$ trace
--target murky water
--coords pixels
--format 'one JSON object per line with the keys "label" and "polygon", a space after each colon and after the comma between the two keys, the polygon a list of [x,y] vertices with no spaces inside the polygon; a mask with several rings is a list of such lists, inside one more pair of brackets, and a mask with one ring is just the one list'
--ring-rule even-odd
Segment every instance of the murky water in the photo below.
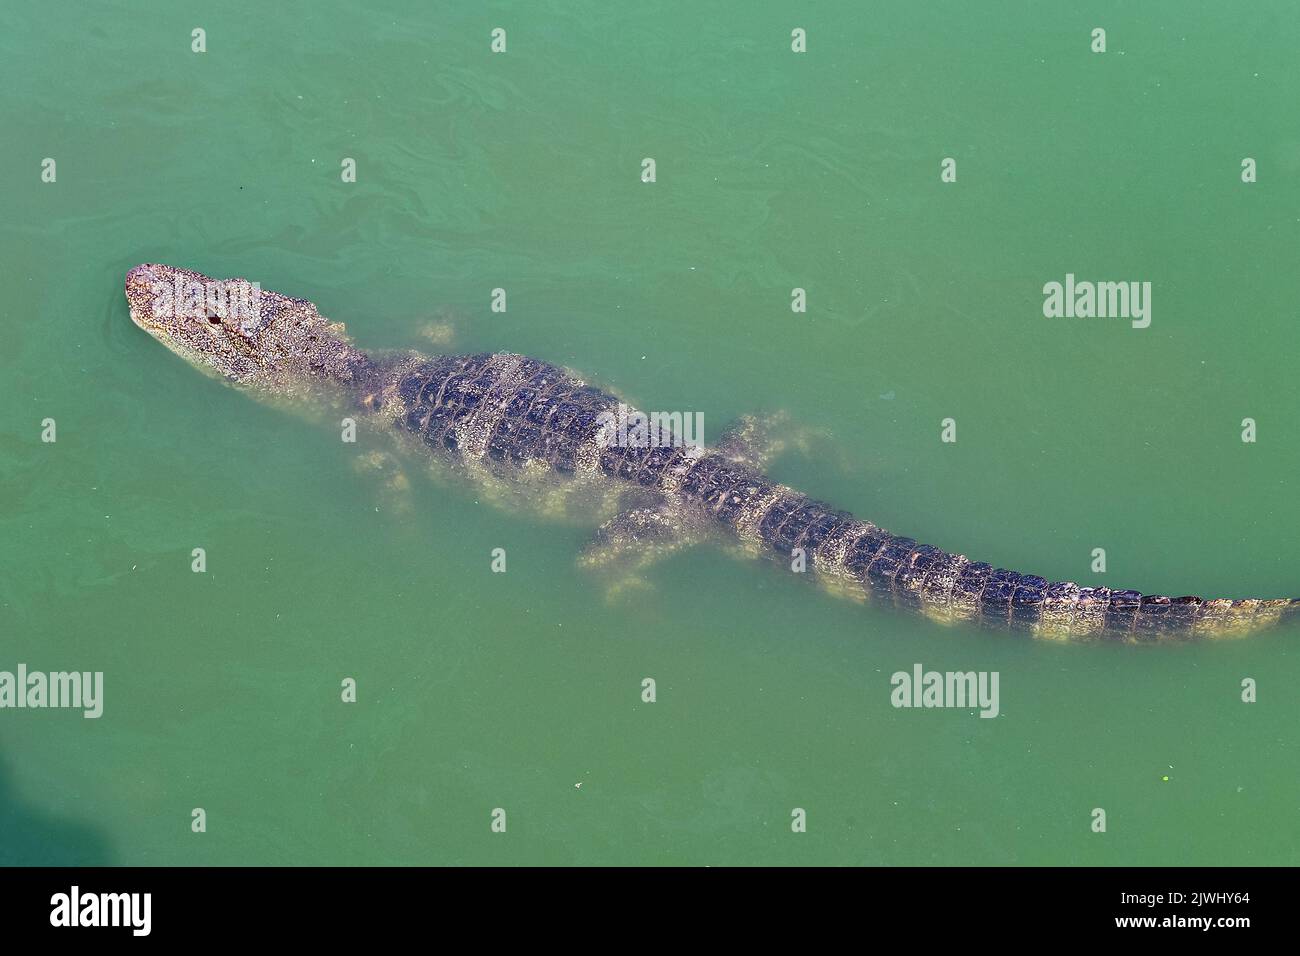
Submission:
{"label": "murky water", "polygon": [[[835,601],[796,577],[699,549],[650,571],[651,590],[611,606],[573,560],[591,528],[502,512],[415,474],[406,514],[353,461],[381,444],[364,432],[356,446],[196,375],[128,322],[121,278],[138,261],[164,261],[310,298],[368,348],[434,348],[429,326],[455,328],[462,351],[508,349],[572,367],[647,408],[702,411],[708,435],[745,411],[784,409],[828,438],[772,467],[776,477],[900,532],[994,563],[1085,583],[1227,597],[1300,595],[1296,354],[1300,185],[1296,11],[1285,1],[1250,6],[1024,4],[995,17],[966,4],[658,5],[274,4],[249,15],[190,3],[1,11],[0,297],[0,668],[104,671],[104,714],[0,709],[0,862],[140,863],[1300,863],[1300,630],[1242,641],[1166,648],[1051,646]],[[892,708],[890,674],[915,666],[1000,673],[1000,715]],[[1079,279],[1151,281],[1151,323],[1043,317],[1043,284]],[[492,548],[507,549],[508,573],[490,572]],[[1089,52],[1095,26],[1107,28],[1107,53]],[[807,54],[790,52],[793,28],[807,29]],[[790,311],[794,287],[807,289],[808,312]],[[791,833],[792,809],[807,810],[807,833]],[[489,51],[496,26],[507,30],[507,53]],[[940,442],[942,419],[956,419],[957,442]],[[339,701],[345,677],[359,686],[355,705]],[[507,312],[488,309],[496,287],[508,290]],[[1244,157],[1257,160],[1258,182],[1241,182]],[[207,833],[190,832],[193,808],[206,810]],[[493,808],[506,809],[507,833],[490,831]],[[940,182],[943,158],[956,159],[957,182]],[[1241,702],[1243,679],[1258,681],[1258,702]],[[205,29],[207,53],[190,52],[193,28]],[[1107,833],[1091,832],[1093,808],[1107,811]],[[43,158],[56,159],[57,182],[41,182]]]}

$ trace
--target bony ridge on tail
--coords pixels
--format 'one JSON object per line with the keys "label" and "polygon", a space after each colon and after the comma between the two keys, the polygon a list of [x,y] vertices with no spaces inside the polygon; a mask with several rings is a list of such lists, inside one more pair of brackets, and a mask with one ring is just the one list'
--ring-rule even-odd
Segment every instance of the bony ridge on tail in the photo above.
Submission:
{"label": "bony ridge on tail", "polygon": [[290,298],[238,280],[213,280],[197,272],[148,263],[129,270],[125,286],[132,321],[193,365],[268,401],[306,400],[342,407],[424,445],[475,475],[505,482],[541,474],[631,494],[638,503],[601,526],[596,545],[612,551],[668,551],[708,531],[725,533],[752,549],[782,556],[805,554],[808,567],[836,590],[918,611],[938,620],[1025,630],[1042,639],[1109,639],[1136,643],[1245,635],[1300,613],[1300,600],[1211,600],[1086,587],[1001,569],[901,537],[766,478],[735,433],[717,451],[658,442],[653,448],[611,443],[607,424],[620,400],[543,361],[507,353],[439,356],[368,354],[352,346],[341,325],[327,320],[306,300]]}

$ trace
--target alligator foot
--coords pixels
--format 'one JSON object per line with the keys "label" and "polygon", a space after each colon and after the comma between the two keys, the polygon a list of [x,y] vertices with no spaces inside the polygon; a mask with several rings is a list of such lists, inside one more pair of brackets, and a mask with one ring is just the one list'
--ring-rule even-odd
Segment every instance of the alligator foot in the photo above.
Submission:
{"label": "alligator foot", "polygon": [[716,449],[738,463],[760,471],[765,470],[773,460],[788,450],[793,449],[805,455],[812,455],[816,446],[827,441],[829,433],[824,430],[816,430],[793,424],[790,415],[784,411],[761,415],[744,415],[733,422],[721,433]]}
{"label": "alligator foot", "polygon": [[453,349],[454,345],[461,336],[461,332],[468,323],[467,317],[462,313],[448,307],[442,307],[437,310],[418,326],[418,334],[433,345],[441,354],[445,354]]}
{"label": "alligator foot", "polygon": [[409,479],[395,456],[387,452],[376,450],[359,455],[353,462],[358,472],[377,476],[380,483],[380,505],[375,509],[396,514],[407,514],[411,509],[411,489]]}
{"label": "alligator foot", "polygon": [[648,590],[650,586],[644,579],[644,573],[655,564],[671,555],[696,543],[702,535],[694,522],[676,509],[662,507],[636,507],[619,513],[600,526],[579,556],[578,565],[600,575],[606,582],[606,600],[613,602],[636,590]]}

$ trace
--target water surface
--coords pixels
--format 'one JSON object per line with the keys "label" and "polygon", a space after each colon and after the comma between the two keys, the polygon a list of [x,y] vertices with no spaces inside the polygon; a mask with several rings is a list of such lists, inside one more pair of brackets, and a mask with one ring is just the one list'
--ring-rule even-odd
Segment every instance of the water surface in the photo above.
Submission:
{"label": "water surface", "polygon": [[[464,350],[513,350],[572,367],[647,408],[702,411],[708,435],[742,412],[782,409],[830,438],[773,466],[774,476],[899,532],[997,564],[1090,584],[1231,597],[1299,594],[1297,393],[1298,21],[1289,2],[1251,5],[1009,3],[997,14],[963,3],[619,5],[579,2],[518,5],[310,2],[259,6],[255,15],[192,3],[109,3],[0,12],[0,202],[0,323],[0,666],[105,671],[106,714],[0,711],[0,861],[28,863],[1297,864],[1300,654],[1296,627],[1246,641],[1162,648],[1056,646],[937,624],[828,598],[800,579],[699,549],[651,570],[652,591],[612,606],[572,560],[591,529],[490,509],[472,492],[415,479],[405,515],[351,461],[380,443],[364,433],[356,446],[198,376],[129,323],[121,279],[136,262],[164,261],[310,298],[368,348],[433,348],[422,330],[451,322]],[[919,662],[932,669],[1000,672],[1001,716],[891,708],[889,675]],[[1066,276],[1153,282],[1153,324],[1043,318],[1041,288]],[[1089,52],[1092,27],[1108,29],[1107,53]],[[339,702],[342,678],[358,680],[359,702]],[[1241,183],[1241,158],[1258,160],[1258,183]],[[507,549],[508,573],[490,573],[491,549]],[[808,30],[808,53],[790,52],[792,28]],[[790,312],[792,288],[808,290],[808,313]],[[942,158],[957,159],[957,183],[940,183]],[[1258,703],[1240,702],[1242,679],[1258,680]],[[794,807],[808,811],[808,833],[790,833]],[[494,807],[508,811],[507,834],[489,831]],[[488,310],[495,287],[508,289],[507,313]],[[208,572],[190,572],[192,548],[206,548]],[[41,183],[42,158],[57,159],[57,183]],[[190,832],[192,808],[207,810],[207,833]],[[1107,810],[1108,833],[1090,832],[1094,807]],[[496,26],[507,29],[507,53],[488,50]],[[643,158],[657,160],[657,183],[639,181]],[[340,181],[342,158],[357,160],[357,183]],[[42,419],[57,420],[57,443],[40,442]],[[206,29],[207,53],[190,52],[193,28]],[[640,702],[643,678],[657,681],[657,703]],[[957,443],[938,440],[946,417],[957,420]],[[1091,572],[1093,548],[1106,549],[1107,573]]]}

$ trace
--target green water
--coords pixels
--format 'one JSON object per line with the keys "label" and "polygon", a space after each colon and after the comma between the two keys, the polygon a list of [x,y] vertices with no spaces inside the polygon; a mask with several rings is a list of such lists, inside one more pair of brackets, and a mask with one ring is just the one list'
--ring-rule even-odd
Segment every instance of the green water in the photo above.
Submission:
{"label": "green water", "polygon": [[[121,280],[136,262],[163,261],[309,298],[369,348],[432,348],[420,331],[433,320],[457,325],[460,350],[513,350],[572,367],[648,408],[703,411],[707,438],[738,413],[779,408],[830,438],[773,466],[775,477],[900,532],[994,563],[1088,584],[1229,597],[1300,595],[1297,396],[1300,25],[1293,3],[1220,4],[846,3],[535,4],[291,3],[238,11],[185,2],[5,7],[0,14],[0,322],[0,668],[104,671],[104,717],[61,711],[0,710],[0,861],[141,864],[615,863],[684,864],[1294,864],[1300,861],[1300,628],[1240,641],[1176,647],[1058,646],[938,624],[829,598],[798,577],[697,549],[650,570],[652,590],[611,606],[573,559],[591,529],[501,512],[417,475],[406,515],[351,460],[383,443],[364,432],[356,445],[200,377],[129,323]],[[892,708],[889,676],[913,667],[999,672],[1001,714]],[[1152,323],[1043,317],[1042,286],[1066,276],[1152,282]],[[491,549],[507,549],[508,573],[490,573]],[[507,29],[507,53],[490,53],[491,28]],[[1107,53],[1088,50],[1094,26],[1107,28]],[[790,52],[792,28],[807,29],[808,53]],[[508,312],[489,311],[494,287],[508,289]],[[1258,183],[1241,182],[1242,157],[1258,161]],[[790,311],[792,288],[807,289],[808,313]],[[358,681],[357,703],[339,701],[344,677]],[[957,182],[940,182],[942,158],[957,159]],[[640,182],[642,158],[656,159],[657,182]],[[807,810],[807,833],[790,832],[794,807]],[[1258,702],[1241,702],[1242,679],[1258,681]],[[207,53],[190,52],[193,28],[206,29]],[[357,182],[341,182],[342,158],[357,160]],[[492,809],[506,809],[507,833],[490,831]],[[207,573],[190,571],[194,547],[206,549]],[[44,157],[57,160],[57,182],[40,181]],[[207,811],[206,833],[190,832],[194,807]],[[1107,572],[1091,572],[1093,548],[1106,549]]]}

